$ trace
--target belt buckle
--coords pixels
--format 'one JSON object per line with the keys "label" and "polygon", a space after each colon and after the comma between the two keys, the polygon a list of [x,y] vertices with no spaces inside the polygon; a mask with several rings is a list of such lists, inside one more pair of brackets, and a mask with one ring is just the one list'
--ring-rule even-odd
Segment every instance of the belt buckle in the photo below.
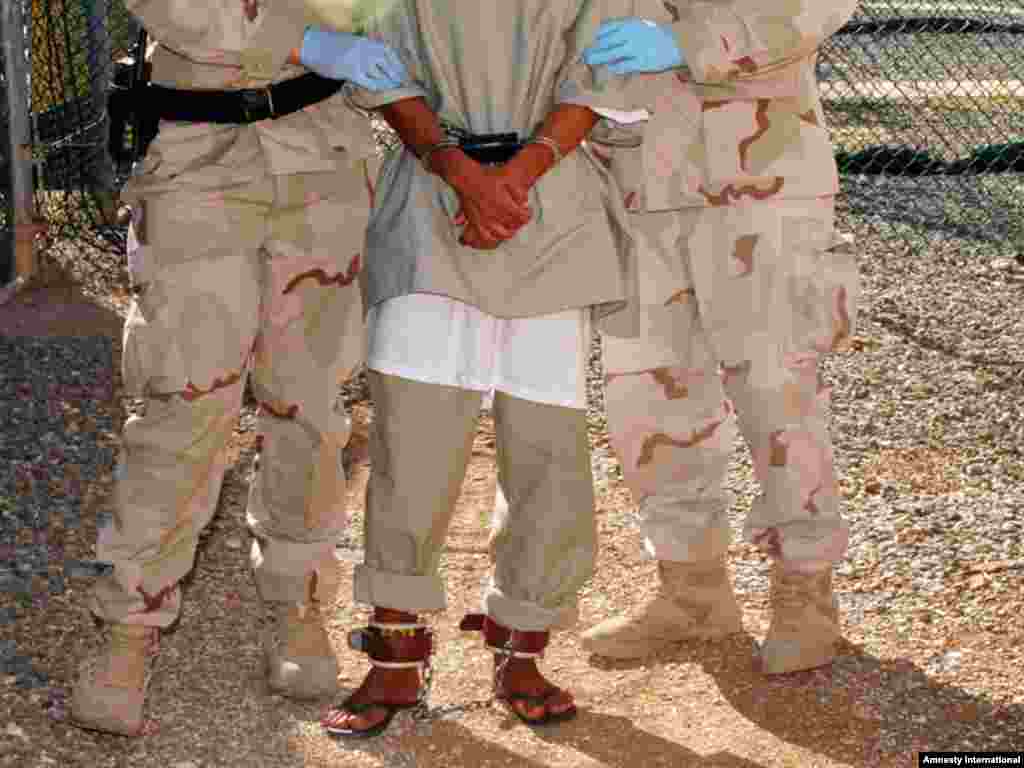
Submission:
{"label": "belt buckle", "polygon": [[242,113],[247,123],[252,123],[276,117],[270,85],[259,89],[245,89],[240,92]]}

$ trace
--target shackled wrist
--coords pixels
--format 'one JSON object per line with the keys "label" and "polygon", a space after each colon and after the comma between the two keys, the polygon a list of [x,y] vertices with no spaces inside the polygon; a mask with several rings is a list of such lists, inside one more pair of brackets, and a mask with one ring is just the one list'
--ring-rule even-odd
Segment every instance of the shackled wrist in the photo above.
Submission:
{"label": "shackled wrist", "polygon": [[551,150],[553,157],[553,165],[557,165],[564,157],[564,153],[561,147],[557,141],[550,137],[542,135],[536,135],[528,140],[527,144],[535,144],[545,146]]}
{"label": "shackled wrist", "polygon": [[420,152],[419,157],[420,161],[425,169],[429,173],[436,173],[431,165],[431,159],[439,151],[450,149],[458,149],[460,145],[458,140],[451,138],[445,138],[429,146]]}

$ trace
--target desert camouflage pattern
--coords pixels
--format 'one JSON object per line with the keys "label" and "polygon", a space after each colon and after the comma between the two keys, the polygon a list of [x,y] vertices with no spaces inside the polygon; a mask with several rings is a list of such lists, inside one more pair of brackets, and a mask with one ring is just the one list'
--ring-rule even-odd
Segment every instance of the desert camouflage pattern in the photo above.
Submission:
{"label": "desert camouflage pattern", "polygon": [[[530,194],[533,219],[496,250],[485,253],[458,244],[460,229],[451,222],[459,207],[455,192],[403,148],[387,156],[378,185],[381,191],[367,235],[368,266],[366,284],[368,305],[418,291],[460,299],[496,317],[528,317],[621,300],[624,292],[620,256],[625,241],[626,214],[608,182],[607,173],[585,147],[572,152],[540,178]],[[379,17],[368,32],[396,49],[408,68],[412,82],[401,88],[377,93],[351,88],[352,99],[369,110],[410,97],[423,97],[445,122],[476,134],[511,132],[528,139],[558,103],[622,110],[626,104],[621,79],[610,76],[605,68],[590,69],[582,61],[582,51],[593,39],[603,19],[632,14],[636,0],[399,0],[392,11]]]}
{"label": "desert camouflage pattern", "polygon": [[[311,3],[282,0],[125,0],[126,8],[139,18],[158,45],[152,57],[153,82],[170,87],[194,89],[257,88],[305,73],[304,68],[286,63],[290,50],[300,47],[307,23],[339,23],[346,20],[348,6],[365,4],[364,0],[317,0]],[[184,163],[202,165],[217,161],[217,150],[239,133],[256,133],[267,171],[274,174],[326,172],[340,168],[336,148],[346,148],[349,157],[372,158],[376,152],[372,131],[367,120],[347,104],[341,93],[290,115],[245,126],[191,125],[192,145]],[[149,154],[158,153],[165,142],[163,128]]]}
{"label": "desert camouflage pattern", "polygon": [[849,532],[841,517],[829,430],[829,391],[818,374],[821,356],[842,346],[853,333],[859,285],[857,267],[850,243],[835,232],[833,202],[838,182],[832,147],[825,127],[814,72],[816,47],[852,15],[856,0],[718,0],[702,2],[642,0],[644,17],[674,26],[688,66],[666,74],[631,76],[627,89],[634,95],[633,107],[648,109],[651,120],[626,129],[605,124],[595,134],[594,152],[609,168],[632,215],[627,309],[598,321],[603,337],[609,431],[627,481],[640,503],[646,549],[656,559],[695,562],[721,557],[730,541],[723,484],[738,428],[750,448],[761,491],[745,523],[745,536],[794,571],[814,572],[842,558]]}
{"label": "desert camouflage pattern", "polygon": [[[336,121],[336,103],[277,120],[241,126],[166,123],[123,195],[134,205],[128,257],[135,297],[124,332],[123,377],[126,393],[144,399],[144,411],[125,422],[112,521],[100,529],[96,556],[115,568],[98,582],[89,600],[91,610],[106,621],[164,627],[180,612],[179,582],[192,567],[199,533],[214,515],[247,379],[260,403],[258,471],[250,486],[248,520],[257,538],[251,554],[262,599],[271,602],[304,603],[315,566],[329,555],[344,523],[345,480],[340,457],[350,431],[347,415],[335,407],[339,386],[363,359],[362,304],[358,282],[376,167],[359,137],[370,131],[355,114]],[[165,55],[155,63],[157,80],[189,86],[232,87],[289,75],[280,62],[302,36],[303,6],[266,0],[129,2],[130,8],[159,39]],[[254,68],[273,53],[273,71]]]}
{"label": "desert camouflage pattern", "polygon": [[652,118],[644,128],[643,180],[626,200],[629,210],[663,210],[697,206],[714,207],[782,199],[810,199],[838,192],[838,177],[817,86],[815,68],[817,47],[848,20],[857,6],[857,0],[639,0],[640,15],[662,24],[672,24],[687,66],[670,72],[630,77],[633,108],[649,110]]}
{"label": "desert camouflage pattern", "polygon": [[726,514],[729,500],[722,487],[738,427],[750,448],[761,491],[744,525],[747,538],[795,570],[814,571],[843,557],[849,533],[841,517],[829,430],[829,391],[818,374],[820,357],[848,341],[854,326],[858,284],[857,265],[848,243],[833,232],[833,201],[826,199],[648,213],[634,216],[633,229],[643,261],[639,290],[646,296],[664,296],[659,278],[676,288],[659,302],[634,302],[628,312],[607,319],[603,338],[608,429],[626,480],[640,504],[646,550],[658,560],[706,561],[723,555],[731,539]]}
{"label": "desert camouflage pattern", "polygon": [[[129,262],[137,295],[125,327],[123,370],[125,390],[146,400],[145,416],[132,416],[125,425],[114,521],[99,533],[98,557],[115,565],[114,575],[98,583],[92,608],[105,619],[165,626],[178,612],[177,582],[191,569],[198,535],[213,515],[229,458],[225,451],[236,422],[247,376],[260,403],[260,465],[252,484],[247,515],[258,538],[252,555],[262,598],[269,601],[302,602],[306,578],[315,563],[328,556],[344,523],[345,483],[340,454],[349,437],[349,418],[334,406],[339,383],[347,379],[363,357],[362,306],[358,287],[363,233],[368,213],[370,168],[366,162],[337,173],[259,177],[259,159],[254,166],[239,166],[237,182],[213,193],[183,186],[176,192],[144,198]],[[248,185],[240,181],[250,174],[260,179]]]}

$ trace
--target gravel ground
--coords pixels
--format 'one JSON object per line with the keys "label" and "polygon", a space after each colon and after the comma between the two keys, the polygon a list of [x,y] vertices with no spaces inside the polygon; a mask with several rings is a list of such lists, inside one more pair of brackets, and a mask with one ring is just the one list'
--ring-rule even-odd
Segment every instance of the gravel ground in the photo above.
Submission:
{"label": "gravel ground", "polygon": [[[53,533],[81,527],[86,490],[111,472],[116,455],[115,423],[109,405],[113,392],[112,343],[103,337],[50,339],[0,337],[0,423],[4,424],[0,466],[0,596],[26,608],[45,609],[48,597],[65,593],[68,578],[88,574],[88,565],[65,559]],[[0,673],[14,676],[17,685],[27,687],[45,685],[47,677],[8,641],[0,645]],[[7,604],[0,613],[0,624],[11,624],[17,609]]]}
{"label": "gravel ground", "polygon": [[[96,517],[109,510],[110,475],[122,411],[109,402],[118,340],[103,337],[47,339],[0,338],[0,422],[0,766],[163,766],[174,768],[254,766],[647,766],[916,766],[916,749],[1024,749],[1024,408],[1024,268],[993,245],[946,236],[919,250],[862,238],[862,322],[851,349],[830,359],[825,374],[834,387],[833,418],[846,512],[854,529],[850,553],[836,574],[846,642],[832,668],[776,678],[763,677],[753,660],[752,643],[767,630],[767,561],[737,535],[756,491],[748,454],[740,444],[727,482],[735,498],[731,563],[748,633],[726,643],[681,645],[643,664],[605,664],[581,654],[572,631],[558,637],[544,666],[556,680],[577,692],[583,711],[577,722],[558,729],[529,731],[489,704],[486,655],[475,642],[460,639],[454,627],[462,610],[472,607],[488,562],[485,523],[493,494],[493,432],[484,417],[444,564],[452,604],[435,622],[440,639],[432,713],[424,721],[401,715],[386,738],[342,747],[321,736],[315,724],[321,705],[292,703],[266,694],[260,677],[254,589],[246,570],[243,508],[254,444],[253,413],[248,406],[239,425],[218,516],[204,535],[180,627],[165,639],[161,666],[151,691],[147,735],[136,741],[85,733],[67,726],[64,704],[79,654],[97,640],[80,599],[97,567],[91,561]],[[600,359],[596,349],[591,363],[589,418],[600,513],[601,563],[581,599],[583,627],[650,595],[654,567],[638,553],[635,513],[608,445],[601,413]],[[357,382],[343,393],[355,409],[356,430],[351,448],[353,528],[340,544],[330,630],[341,658],[343,686],[357,686],[366,664],[344,648],[344,632],[365,615],[346,600],[360,552],[360,497],[367,473],[366,428],[373,411]],[[109,307],[123,306],[123,285],[88,254],[79,258],[78,274]]]}

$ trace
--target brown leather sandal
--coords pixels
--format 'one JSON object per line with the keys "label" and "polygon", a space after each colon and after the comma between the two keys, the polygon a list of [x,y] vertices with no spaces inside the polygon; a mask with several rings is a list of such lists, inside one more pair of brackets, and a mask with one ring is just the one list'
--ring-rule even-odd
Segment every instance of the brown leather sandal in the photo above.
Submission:
{"label": "brown leather sandal", "polygon": [[[508,709],[527,725],[534,726],[562,722],[575,718],[578,713],[575,705],[563,712],[552,712],[547,707],[552,698],[564,691],[548,682],[548,687],[539,695],[503,691],[504,673],[509,660],[513,658],[537,659],[542,657],[550,637],[549,631],[526,631],[514,630],[494,622],[490,617],[482,614],[467,614],[460,623],[459,628],[463,631],[478,631],[482,633],[485,644],[497,656],[503,656],[495,671],[494,690],[496,699],[505,703]],[[531,707],[543,707],[545,714],[536,718],[529,718],[512,705],[520,701]]]}
{"label": "brown leather sandal", "polygon": [[430,658],[433,648],[433,633],[425,625],[417,623],[400,624],[370,622],[367,627],[351,631],[348,636],[349,648],[368,654],[371,666],[389,669],[420,668],[422,677],[421,685],[415,702],[372,701],[357,703],[348,698],[338,706],[333,714],[359,715],[372,710],[382,710],[387,714],[383,720],[365,729],[342,728],[322,722],[322,726],[330,736],[344,738],[371,738],[384,732],[398,711],[412,709],[425,705],[430,688],[431,678]]}

